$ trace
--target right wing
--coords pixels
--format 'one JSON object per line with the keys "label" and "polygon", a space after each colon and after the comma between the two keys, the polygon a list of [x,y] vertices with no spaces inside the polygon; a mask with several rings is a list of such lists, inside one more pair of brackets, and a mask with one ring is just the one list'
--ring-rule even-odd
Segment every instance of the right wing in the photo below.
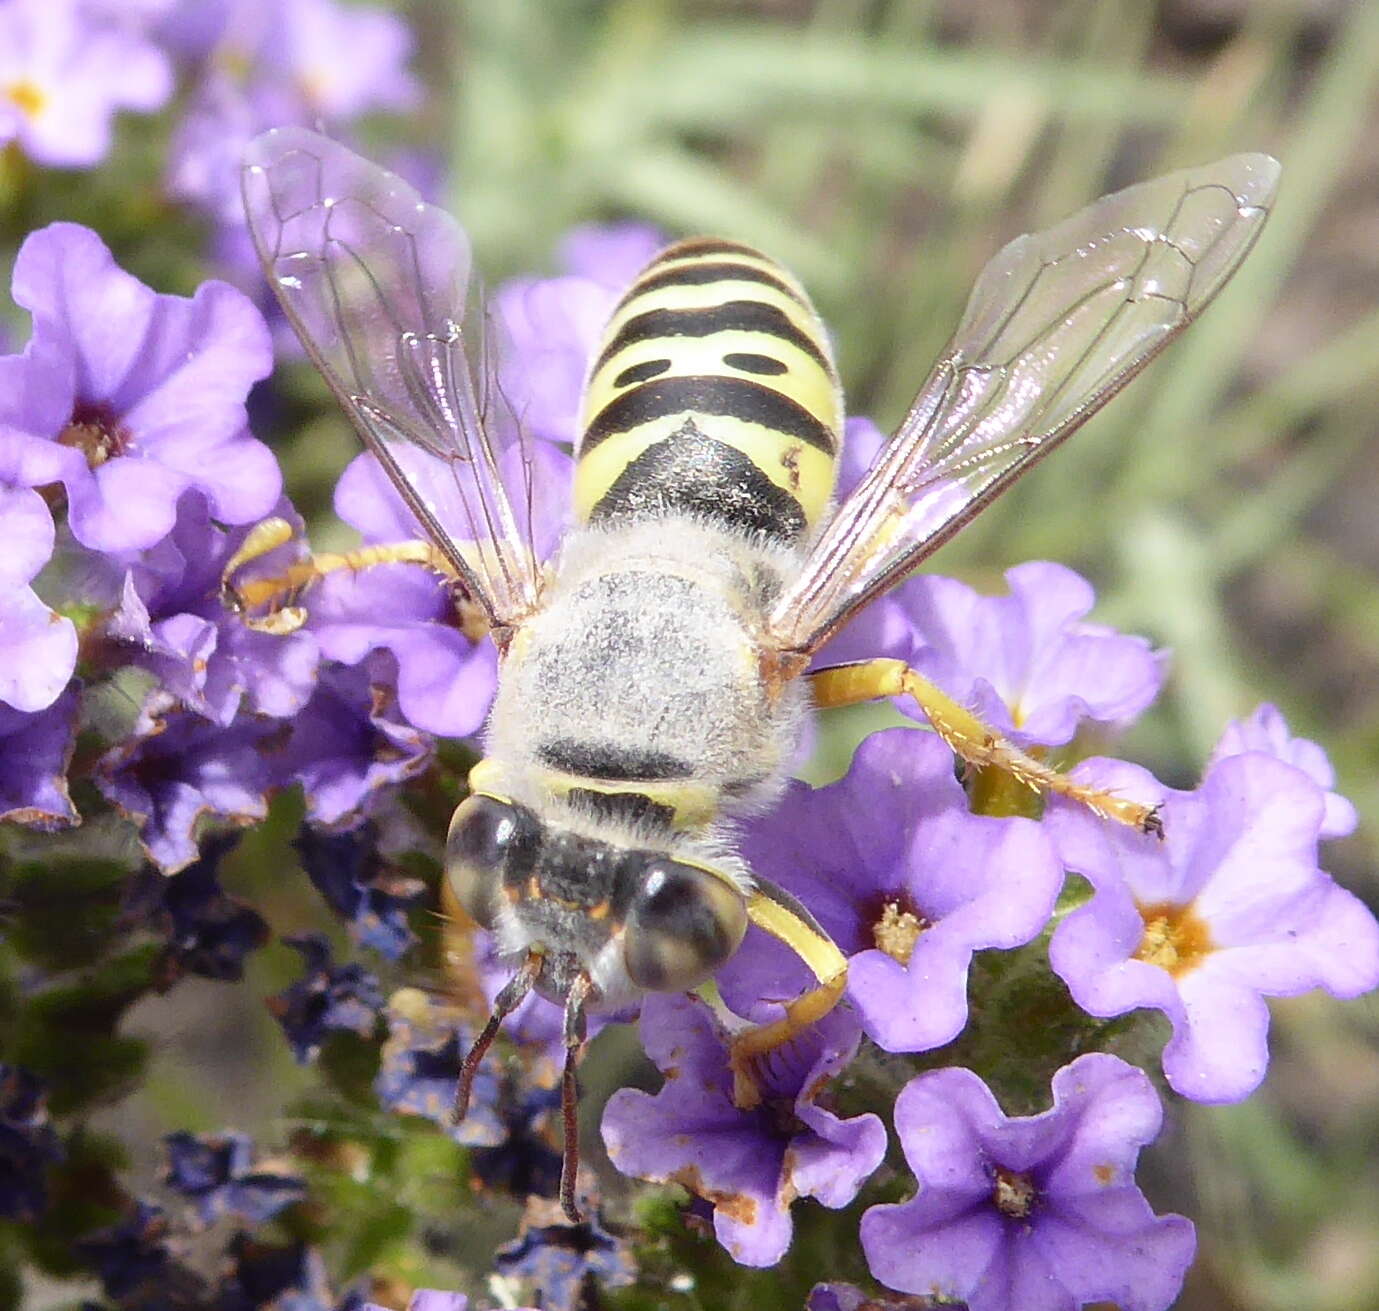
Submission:
{"label": "right wing", "polygon": [[1245,154],[1171,174],[1112,193],[1043,233],[1018,237],[983,269],[956,333],[902,423],[815,543],[799,575],[785,588],[768,619],[768,640],[781,652],[810,654],[874,596],[896,583],[1112,397],[1199,313],[1227,281],[1256,240],[1277,188],[1279,164],[1264,154]]}
{"label": "right wing", "polygon": [[307,352],[433,545],[442,553],[493,627],[515,626],[539,607],[542,571],[533,538],[534,462],[531,446],[500,395],[483,312],[469,308],[475,297],[468,237],[450,214],[425,202],[409,184],[330,139],[300,127],[283,127],[259,135],[246,148],[241,185],[250,229],[266,275]]}

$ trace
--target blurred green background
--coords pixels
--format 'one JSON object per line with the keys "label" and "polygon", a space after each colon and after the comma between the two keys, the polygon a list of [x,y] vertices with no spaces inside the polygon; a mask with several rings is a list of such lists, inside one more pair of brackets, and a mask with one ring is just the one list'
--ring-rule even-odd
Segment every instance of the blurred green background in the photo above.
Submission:
{"label": "blurred green background", "polygon": [[[1059,560],[1087,573],[1102,596],[1095,617],[1172,648],[1172,678],[1158,707],[1116,748],[1178,786],[1191,786],[1225,721],[1272,699],[1297,731],[1324,743],[1363,819],[1359,835],[1330,847],[1330,870],[1375,906],[1374,846],[1379,809],[1379,414],[1379,4],[1363,0],[771,0],[749,4],[654,0],[416,0],[395,6],[416,27],[428,101],[415,117],[374,125],[378,142],[447,148],[453,205],[471,231],[489,281],[550,268],[555,241],[573,223],[627,216],[653,220],[673,236],[706,231],[753,241],[798,272],[835,336],[852,410],[893,425],[944,343],[979,268],[1003,241],[1131,181],[1239,150],[1268,150],[1284,162],[1282,198],[1254,254],[1203,320],[1116,403],[935,558],[935,569],[995,587],[1002,569],[1031,557]],[[1373,1311],[1379,1295],[1379,1004],[1308,997],[1275,1007],[1274,1062],[1265,1089],[1239,1108],[1176,1107],[1148,1173],[1155,1205],[1194,1217],[1202,1245],[1180,1307],[1188,1311]],[[260,1015],[225,1016],[226,989],[199,983],[132,1013],[131,1028],[156,1035],[159,1118],[211,1130],[245,1115],[239,1088],[208,1073],[226,1062],[260,1072],[251,1100],[266,1118],[286,1104],[297,1078]],[[92,222],[141,276],[166,290],[188,290],[202,274],[194,223],[158,197],[158,129],[127,120],[113,162],[94,175],[53,181],[4,212],[5,238],[57,216]],[[305,406],[275,436],[295,499],[316,511],[323,543],[331,482],[356,445],[305,371],[293,383]],[[275,928],[321,928],[319,903],[281,891]],[[286,950],[261,952],[251,993],[281,987],[296,970]],[[833,751],[873,720],[843,717]],[[147,183],[143,205],[127,204],[130,178]]]}

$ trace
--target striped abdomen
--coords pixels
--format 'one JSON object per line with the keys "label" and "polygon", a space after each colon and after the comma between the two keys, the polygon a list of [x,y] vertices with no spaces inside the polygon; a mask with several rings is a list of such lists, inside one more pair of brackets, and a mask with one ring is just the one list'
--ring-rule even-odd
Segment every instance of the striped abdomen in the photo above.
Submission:
{"label": "striped abdomen", "polygon": [[704,515],[787,542],[799,541],[817,521],[832,497],[841,438],[841,395],[831,351],[821,322],[797,281],[766,257],[744,245],[703,237],[672,245],[653,260],[614,310],[587,383],[575,484],[575,515],[590,522],[679,511]]}

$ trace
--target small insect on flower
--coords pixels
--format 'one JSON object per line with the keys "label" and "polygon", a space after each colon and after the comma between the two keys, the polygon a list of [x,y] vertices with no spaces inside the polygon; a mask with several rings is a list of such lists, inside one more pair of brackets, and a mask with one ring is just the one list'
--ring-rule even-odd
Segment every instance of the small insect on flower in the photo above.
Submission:
{"label": "small insect on flower", "polygon": [[[574,1072],[590,1009],[619,1009],[643,993],[689,991],[709,981],[755,924],[796,950],[818,981],[773,1021],[743,1028],[733,1040],[734,1101],[745,1110],[761,1099],[760,1060],[834,1007],[845,987],[846,960],[803,905],[750,870],[737,849],[734,822],[775,803],[811,708],[912,695],[935,730],[971,765],[1005,770],[1034,790],[1069,796],[1107,818],[1157,832],[1153,810],[1079,783],[1032,758],[899,660],[870,660],[808,673],[813,654],[860,609],[907,574],[1121,388],[1210,302],[1254,243],[1276,188],[1278,165],[1265,155],[1240,155],[1131,187],[1001,251],[982,273],[954,337],[899,428],[843,503],[833,501],[843,430],[842,395],[827,335],[799,282],[750,246],[711,237],[683,241],[657,254],[614,309],[586,385],[569,525],[548,561],[537,545],[552,535],[532,509],[550,498],[539,440],[525,430],[500,390],[489,314],[472,306],[471,247],[461,227],[402,181],[318,134],[285,127],[258,137],[248,149],[242,180],[248,220],[268,277],[315,363],[415,518],[421,539],[301,564],[279,579],[237,580],[253,554],[242,550],[225,588],[250,623],[278,632],[301,622],[303,594],[327,571],[401,561],[430,566],[452,581],[458,615],[485,623],[501,659],[486,748],[448,831],[447,874],[458,901],[516,967],[462,1070],[455,1114],[463,1116],[477,1065],[502,1020],[533,988],[564,1006],[566,1152],[561,1202],[575,1218]],[[265,549],[283,538],[272,522],[262,527]]]}

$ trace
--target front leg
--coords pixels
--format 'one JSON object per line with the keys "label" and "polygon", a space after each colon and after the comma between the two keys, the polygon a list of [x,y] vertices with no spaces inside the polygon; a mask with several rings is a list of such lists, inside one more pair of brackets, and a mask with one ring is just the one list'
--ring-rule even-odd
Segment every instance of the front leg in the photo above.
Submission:
{"label": "front leg", "polygon": [[786,1004],[783,1019],[743,1029],[733,1037],[730,1050],[734,1104],[741,1109],[752,1109],[763,1099],[756,1069],[762,1059],[832,1011],[843,995],[847,979],[847,958],[807,910],[792,895],[759,877],[746,905],[749,920],[793,950],[813,972],[818,985]]}
{"label": "front leg", "polygon": [[[424,539],[361,547],[349,552],[316,554],[266,578],[237,579],[236,575],[249,564],[290,541],[294,530],[285,519],[270,518],[255,525],[222,570],[221,597],[226,608],[242,616],[247,628],[276,634],[291,633],[305,624],[307,612],[298,602],[305,591],[331,573],[346,569],[355,573],[381,564],[407,563],[420,565],[457,584],[459,577],[444,555]],[[462,630],[476,642],[487,630],[487,623],[476,608],[458,604]]]}
{"label": "front leg", "polygon": [[917,703],[933,728],[965,762],[977,769],[1000,769],[1037,793],[1050,792],[1076,800],[1104,818],[1126,824],[1142,832],[1163,836],[1163,828],[1156,809],[1084,784],[1048,766],[1007,739],[901,660],[883,658],[825,668],[809,675],[815,705],[825,709],[895,696],[909,696]]}

